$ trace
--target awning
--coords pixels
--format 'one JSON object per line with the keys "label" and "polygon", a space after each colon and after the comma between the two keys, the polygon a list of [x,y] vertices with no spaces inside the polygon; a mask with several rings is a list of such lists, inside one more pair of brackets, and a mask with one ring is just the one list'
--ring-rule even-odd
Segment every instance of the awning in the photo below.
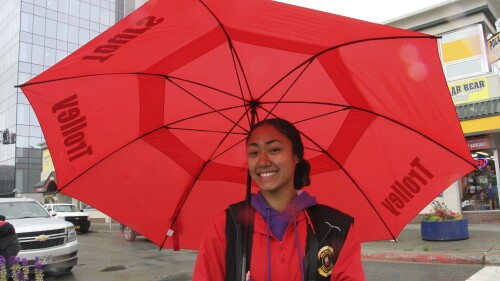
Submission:
{"label": "awning", "polygon": [[459,119],[464,133],[465,134],[496,131],[500,130],[500,97],[495,98],[472,103],[459,105],[455,107]]}
{"label": "awning", "polygon": [[56,177],[55,172],[51,172],[47,178],[33,185],[34,191],[37,192],[55,191],[57,190]]}

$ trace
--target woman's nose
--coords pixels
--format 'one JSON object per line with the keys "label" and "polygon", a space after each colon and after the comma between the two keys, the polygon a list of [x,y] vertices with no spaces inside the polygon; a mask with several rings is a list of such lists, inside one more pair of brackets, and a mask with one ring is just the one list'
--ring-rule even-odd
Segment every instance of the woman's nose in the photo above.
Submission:
{"label": "woman's nose", "polygon": [[259,159],[258,164],[260,166],[266,166],[270,165],[269,157],[268,157],[267,153],[262,153],[259,155]]}

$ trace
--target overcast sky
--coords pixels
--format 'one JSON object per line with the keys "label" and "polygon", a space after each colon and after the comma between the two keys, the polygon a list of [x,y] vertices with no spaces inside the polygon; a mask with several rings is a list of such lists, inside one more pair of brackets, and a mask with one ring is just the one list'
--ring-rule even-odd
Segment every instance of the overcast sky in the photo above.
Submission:
{"label": "overcast sky", "polygon": [[436,5],[448,0],[275,0],[296,5],[338,14],[368,21],[380,23],[412,12]]}

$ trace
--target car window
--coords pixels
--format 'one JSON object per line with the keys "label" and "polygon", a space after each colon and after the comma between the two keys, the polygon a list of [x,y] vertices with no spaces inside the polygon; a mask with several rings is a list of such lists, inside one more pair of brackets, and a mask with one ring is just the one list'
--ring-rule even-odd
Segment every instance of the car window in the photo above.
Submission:
{"label": "car window", "polygon": [[31,202],[4,202],[0,203],[0,214],[4,215],[7,220],[12,219],[28,218],[41,217],[51,217],[44,208],[35,202]]}
{"label": "car window", "polygon": [[76,212],[78,211],[74,205],[57,205],[55,206],[54,207],[54,211],[59,212]]}

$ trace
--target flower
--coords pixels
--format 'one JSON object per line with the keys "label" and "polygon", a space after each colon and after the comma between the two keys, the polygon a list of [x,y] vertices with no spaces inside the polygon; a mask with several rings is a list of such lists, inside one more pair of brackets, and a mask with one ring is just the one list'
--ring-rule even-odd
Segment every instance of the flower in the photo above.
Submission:
{"label": "flower", "polygon": [[6,281],[7,279],[7,271],[6,267],[7,267],[5,258],[2,256],[0,256],[0,281]]}
{"label": "flower", "polygon": [[25,258],[24,257],[21,261],[22,267],[22,275],[23,279],[21,280],[30,280],[28,279],[29,273],[28,260]]}
{"label": "flower", "polygon": [[[0,281],[8,281],[7,274],[7,270],[10,269],[11,278],[13,281],[26,281],[30,280],[29,277],[29,261],[24,258],[22,259],[18,257],[14,256],[10,257],[8,263],[10,266],[10,268],[7,265],[6,259],[2,256],[0,256]],[[39,257],[35,257],[34,265],[35,265],[35,277],[34,281],[43,281],[43,265],[40,261]]]}
{"label": "flower", "polygon": [[35,257],[35,262],[34,260],[35,268],[35,280],[33,281],[43,281],[43,275],[44,277],[43,270],[43,265],[40,260],[39,257]]}
{"label": "flower", "polygon": [[425,216],[422,221],[450,221],[459,220],[463,219],[462,215],[459,213],[454,212],[448,209],[448,207],[443,203],[438,202],[440,201],[434,201],[431,203],[433,210],[433,211]]}

